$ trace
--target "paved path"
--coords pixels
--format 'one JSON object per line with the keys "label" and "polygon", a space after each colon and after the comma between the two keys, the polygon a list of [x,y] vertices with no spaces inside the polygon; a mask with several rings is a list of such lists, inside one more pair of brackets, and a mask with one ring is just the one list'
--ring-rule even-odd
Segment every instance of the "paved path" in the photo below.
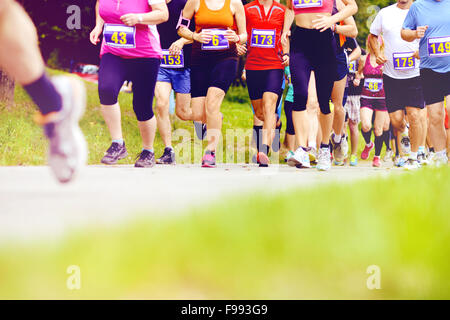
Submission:
{"label": "paved path", "polygon": [[126,220],[134,219],[140,215],[165,215],[169,213],[175,215],[189,207],[203,205],[226,195],[253,192],[257,190],[278,191],[297,186],[307,186],[334,181],[346,182],[379,175],[384,176],[400,171],[396,169],[373,169],[366,163],[355,168],[347,167],[335,167],[327,173],[314,170],[300,170],[286,166],[282,166],[260,169],[254,165],[233,165],[221,165],[216,169],[203,169],[196,165],[158,166],[151,169],[136,169],[131,166],[88,166],[75,182],[66,186],[58,185],[49,174],[49,169],[45,167],[0,167],[0,242],[22,240],[27,241],[37,238],[58,237],[73,229],[79,229],[86,226],[116,224]]}

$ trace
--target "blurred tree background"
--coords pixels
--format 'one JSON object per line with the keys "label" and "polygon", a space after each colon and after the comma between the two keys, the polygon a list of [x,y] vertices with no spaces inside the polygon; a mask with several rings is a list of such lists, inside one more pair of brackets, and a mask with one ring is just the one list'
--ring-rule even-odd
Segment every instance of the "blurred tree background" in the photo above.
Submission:
{"label": "blurred tree background", "polygon": [[[95,6],[96,0],[18,0],[25,8],[32,18],[37,27],[39,35],[40,43],[44,58],[51,67],[66,69],[70,68],[71,64],[80,62],[98,64],[99,46],[94,46],[89,43],[89,34],[95,24]],[[379,9],[396,2],[391,0],[357,0],[359,11],[355,17],[359,30],[358,41],[363,47],[369,31],[369,26]],[[72,14],[67,12],[68,6],[77,5],[81,10],[81,29],[70,30],[67,26],[67,21]],[[286,0],[280,1],[286,4]]]}

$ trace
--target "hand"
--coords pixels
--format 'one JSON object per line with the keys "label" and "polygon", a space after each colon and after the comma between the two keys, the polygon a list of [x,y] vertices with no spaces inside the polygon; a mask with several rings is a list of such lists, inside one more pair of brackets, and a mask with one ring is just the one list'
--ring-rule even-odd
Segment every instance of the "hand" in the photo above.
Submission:
{"label": "hand", "polygon": [[356,77],[353,81],[354,86],[357,87],[360,85],[361,79],[357,78]]}
{"label": "hand", "polygon": [[127,14],[120,17],[121,20],[125,25],[130,26],[134,26],[139,23],[139,19],[137,14],[134,14],[130,13],[132,14]]}
{"label": "hand", "polygon": [[320,29],[320,32],[323,32],[330,28],[335,24],[333,20],[332,16],[318,15],[318,19],[313,20],[313,27],[318,30]]}
{"label": "hand", "polygon": [[246,81],[246,71],[244,68],[242,72],[241,79],[244,81]]}
{"label": "hand", "polygon": [[377,64],[381,65],[385,65],[383,64],[387,63],[387,59],[384,54],[380,54],[380,55],[376,57],[376,60]]}
{"label": "hand", "polygon": [[417,52],[416,50],[413,56],[415,58],[419,60],[420,60],[420,56],[419,51],[418,49]]}
{"label": "hand", "polygon": [[236,43],[236,49],[239,56],[245,55],[247,51],[247,48],[245,44],[242,44]]}
{"label": "hand", "polygon": [[233,29],[228,28],[225,34],[225,38],[230,42],[238,43],[237,42],[239,41],[239,37]]}
{"label": "hand", "polygon": [[287,46],[289,43],[290,30],[287,32],[283,32],[281,36],[281,43],[283,46]]}
{"label": "hand", "polygon": [[426,32],[428,28],[428,26],[419,26],[416,31],[416,38],[419,39],[423,38],[424,37]]}
{"label": "hand", "polygon": [[196,33],[196,38],[195,40],[201,43],[203,43],[205,44],[210,42],[213,36],[210,30],[203,30],[199,33]]}
{"label": "hand", "polygon": [[172,43],[168,50],[169,50],[169,54],[173,56],[176,56],[180,55],[183,48],[184,47],[184,43],[183,39],[180,39]]}
{"label": "hand", "polygon": [[290,57],[287,55],[283,55],[282,58],[282,63],[284,67],[285,65],[285,67],[289,65]]}
{"label": "hand", "polygon": [[93,45],[97,45],[100,40],[99,38],[102,33],[102,27],[98,25],[97,24],[91,32],[90,35],[90,41]]}

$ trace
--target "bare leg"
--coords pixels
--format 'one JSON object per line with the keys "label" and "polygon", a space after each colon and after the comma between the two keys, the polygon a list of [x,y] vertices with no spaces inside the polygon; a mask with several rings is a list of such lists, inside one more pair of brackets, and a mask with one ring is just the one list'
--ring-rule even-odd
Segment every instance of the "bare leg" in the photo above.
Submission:
{"label": "bare leg", "polygon": [[293,121],[295,132],[295,137],[297,145],[302,147],[306,147],[307,145],[307,139],[309,131],[309,123],[307,114],[306,110],[302,111],[293,111],[292,114]]}
{"label": "bare leg", "polygon": [[406,107],[406,109],[408,116],[410,128],[409,133],[411,146],[411,150],[413,153],[417,153],[419,147],[424,139],[424,129],[422,126],[423,122],[421,118],[422,114],[420,109],[412,107]]}
{"label": "bare leg", "polygon": [[219,142],[221,132],[222,120],[222,116],[220,110],[221,105],[223,100],[225,96],[225,92],[221,89],[214,87],[210,87],[207,94],[206,101],[206,109],[207,131],[207,135],[208,143],[207,150],[215,151]]}
{"label": "bare leg", "polygon": [[426,106],[429,112],[430,124],[430,134],[431,142],[436,152],[443,151],[446,147],[446,136],[444,124],[444,105],[443,101],[441,102]]}
{"label": "bare leg", "polygon": [[345,111],[343,105],[343,100],[345,91],[345,87],[347,82],[347,75],[344,79],[335,82],[334,85],[331,97],[334,107],[333,131],[337,135],[341,135],[344,133]]}
{"label": "bare leg", "polygon": [[172,88],[171,84],[167,82],[157,82],[155,88],[155,100],[157,115],[156,119],[157,121],[157,125],[160,135],[165,147],[172,147],[171,126],[169,111],[169,99]]}
{"label": "bare leg", "polygon": [[359,138],[358,123],[355,122],[351,120],[349,120],[349,124],[351,143],[351,154],[357,156]]}
{"label": "bare leg", "polygon": [[185,94],[177,93],[176,96],[176,107],[175,105],[176,110],[176,114],[181,120],[185,121],[194,120],[193,117],[193,113],[191,108],[190,107],[191,99],[191,95],[189,94]]}
{"label": "bare leg", "polygon": [[315,82],[315,76],[313,71],[311,74],[308,91],[307,111],[308,119],[310,127],[309,126],[308,141],[308,147],[315,147],[317,150],[317,139],[319,124],[318,120],[319,106]]}
{"label": "bare leg", "polygon": [[109,106],[101,105],[101,112],[104,119],[108,127],[110,134],[112,140],[116,140],[123,139],[123,137],[121,125],[121,113],[119,104],[117,102],[117,104]]}
{"label": "bare leg", "polygon": [[275,114],[276,104],[278,98],[277,94],[270,92],[265,92],[263,95],[262,103],[264,114],[264,118],[263,133],[262,140],[263,144],[271,146],[274,134],[274,129],[276,125],[276,118]]}
{"label": "bare leg", "polygon": [[143,147],[144,149],[153,150],[153,145],[155,137],[156,129],[157,125],[156,121],[156,117],[155,116],[149,120],[145,121],[140,121],[138,122],[138,126],[140,131],[143,143]]}

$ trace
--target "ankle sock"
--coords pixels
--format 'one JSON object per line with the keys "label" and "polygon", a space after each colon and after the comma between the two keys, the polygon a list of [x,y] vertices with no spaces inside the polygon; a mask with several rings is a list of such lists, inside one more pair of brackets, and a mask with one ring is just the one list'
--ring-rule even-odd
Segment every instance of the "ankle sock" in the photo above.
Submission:
{"label": "ankle sock", "polygon": [[26,91],[38,107],[42,115],[48,114],[52,112],[59,112],[62,108],[62,99],[61,95],[57,92],[55,87],[46,74],[44,73],[39,79],[32,83],[27,85],[23,86]]}
{"label": "ankle sock", "polygon": [[123,146],[124,142],[124,140],[122,139],[114,139],[112,140],[113,144],[114,142],[119,144]]}

